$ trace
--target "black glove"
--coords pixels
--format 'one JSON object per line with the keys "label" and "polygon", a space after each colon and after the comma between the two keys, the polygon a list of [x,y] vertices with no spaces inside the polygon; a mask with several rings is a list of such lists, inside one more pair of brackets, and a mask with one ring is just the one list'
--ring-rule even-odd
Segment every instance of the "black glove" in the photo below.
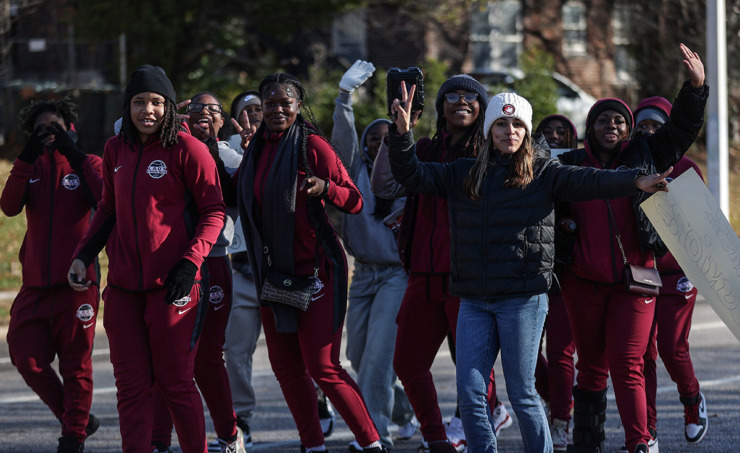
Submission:
{"label": "black glove", "polygon": [[165,279],[164,286],[169,288],[165,297],[165,301],[169,306],[177,300],[189,295],[193,285],[198,268],[197,266],[187,259],[183,258],[172,268]]}
{"label": "black glove", "polygon": [[49,127],[55,136],[53,146],[57,148],[61,154],[63,154],[68,160],[74,169],[80,169],[83,161],[87,158],[87,155],[78,148],[68,133],[56,122]]}
{"label": "black glove", "polygon": [[43,129],[43,127],[39,126],[34,131],[29,138],[18,157],[22,161],[31,164],[42,154],[44,148],[41,137]]}

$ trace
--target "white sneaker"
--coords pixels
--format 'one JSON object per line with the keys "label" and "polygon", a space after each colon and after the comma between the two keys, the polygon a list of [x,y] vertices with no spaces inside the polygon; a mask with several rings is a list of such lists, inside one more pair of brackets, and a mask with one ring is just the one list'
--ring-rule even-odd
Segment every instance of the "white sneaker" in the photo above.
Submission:
{"label": "white sneaker", "polygon": [[466,437],[462,425],[461,419],[453,416],[450,420],[450,422],[445,425],[446,433],[447,437],[449,441],[458,453],[463,453],[466,449]]}
{"label": "white sneaker", "polygon": [[493,426],[496,437],[498,437],[500,430],[510,427],[513,423],[513,420],[510,416],[503,402],[499,401],[498,405],[496,407],[493,411]]}
{"label": "white sneaker", "polygon": [[651,438],[651,439],[648,443],[649,453],[659,453],[659,445],[658,441],[657,436],[655,438]]}
{"label": "white sneaker", "polygon": [[566,452],[568,444],[570,444],[569,423],[568,421],[557,419],[553,419],[550,425],[550,430],[554,452]]}
{"label": "white sneaker", "polygon": [[699,400],[696,404],[690,405],[684,404],[685,432],[685,439],[692,444],[700,442],[706,434],[708,427],[708,421],[705,398],[702,392],[699,392]]}
{"label": "white sneaker", "polygon": [[[224,440],[219,438],[214,442],[209,443],[208,448],[208,452],[215,451],[221,453],[247,453],[244,444],[244,436],[241,428],[237,427],[237,436],[235,440],[231,442]],[[211,450],[216,443],[218,446],[218,450]]]}
{"label": "white sneaker", "polygon": [[409,422],[403,426],[399,426],[399,434],[398,438],[401,440],[407,440],[411,438],[416,432],[420,428],[420,423],[416,417],[417,416],[413,416]]}

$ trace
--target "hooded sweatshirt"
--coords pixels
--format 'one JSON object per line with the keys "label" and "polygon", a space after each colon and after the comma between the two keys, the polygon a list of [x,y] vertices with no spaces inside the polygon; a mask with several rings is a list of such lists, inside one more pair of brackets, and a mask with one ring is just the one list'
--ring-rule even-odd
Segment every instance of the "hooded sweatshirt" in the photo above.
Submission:
{"label": "hooded sweatshirt", "polygon": [[[333,116],[334,126],[332,133],[332,142],[346,164],[350,175],[363,197],[364,206],[358,215],[342,214],[342,234],[351,254],[360,262],[378,264],[400,264],[396,238],[391,229],[385,222],[374,215],[377,201],[371,190],[370,177],[373,162],[366,150],[366,137],[369,130],[378,123],[386,123],[390,126],[390,120],[378,119],[370,123],[365,129],[359,142],[358,142],[350,93],[341,93],[335,102],[336,106]],[[390,213],[403,209],[406,197],[394,200]]]}

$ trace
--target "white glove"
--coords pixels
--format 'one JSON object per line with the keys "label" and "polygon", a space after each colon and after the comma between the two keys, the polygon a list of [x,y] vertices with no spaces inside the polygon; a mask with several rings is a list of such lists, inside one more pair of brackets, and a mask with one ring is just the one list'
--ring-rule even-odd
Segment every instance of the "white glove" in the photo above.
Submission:
{"label": "white glove", "polygon": [[375,69],[374,65],[372,63],[358,59],[354,63],[344,74],[339,84],[340,89],[347,92],[352,93],[356,88],[360,86],[374,73]]}

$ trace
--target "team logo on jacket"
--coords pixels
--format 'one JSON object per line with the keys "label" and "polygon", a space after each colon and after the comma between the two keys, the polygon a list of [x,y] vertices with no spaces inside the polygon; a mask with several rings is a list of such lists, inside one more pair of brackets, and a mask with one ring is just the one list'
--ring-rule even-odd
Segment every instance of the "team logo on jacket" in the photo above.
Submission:
{"label": "team logo on jacket", "polygon": [[148,167],[146,171],[149,175],[151,177],[155,179],[159,179],[167,174],[167,168],[164,162],[160,160],[156,160],[151,162]]}
{"label": "team logo on jacket", "polygon": [[191,301],[191,297],[189,295],[182,298],[178,299],[173,302],[173,306],[174,305],[178,307],[182,307],[186,305]]}
{"label": "team logo on jacket", "polygon": [[223,299],[225,294],[223,289],[219,286],[211,286],[210,288],[209,301],[213,304],[219,304],[222,300]]}
{"label": "team logo on jacket", "polygon": [[80,178],[75,174],[67,174],[62,180],[61,184],[65,189],[70,190],[74,190],[80,186]]}
{"label": "team logo on jacket", "polygon": [[502,111],[505,115],[513,115],[515,112],[515,107],[511,104],[507,104],[503,106]]}
{"label": "team logo on jacket", "polygon": [[676,289],[681,292],[687,293],[691,291],[694,287],[694,286],[687,277],[684,276],[679,279],[676,285]]}
{"label": "team logo on jacket", "polygon": [[76,313],[76,317],[81,321],[85,322],[89,321],[95,317],[95,311],[93,307],[89,304],[82,304],[78,309]]}

